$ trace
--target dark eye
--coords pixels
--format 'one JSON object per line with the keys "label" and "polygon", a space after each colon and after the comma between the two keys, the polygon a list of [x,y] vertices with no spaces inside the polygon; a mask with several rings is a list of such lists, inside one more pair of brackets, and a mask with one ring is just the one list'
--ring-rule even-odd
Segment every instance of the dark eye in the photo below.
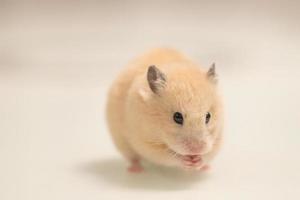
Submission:
{"label": "dark eye", "polygon": [[182,114],[178,112],[175,112],[173,116],[174,121],[178,124],[181,124],[182,125],[184,120]]}
{"label": "dark eye", "polygon": [[211,116],[212,115],[208,112],[206,115],[206,121],[205,121],[207,125],[209,123]]}

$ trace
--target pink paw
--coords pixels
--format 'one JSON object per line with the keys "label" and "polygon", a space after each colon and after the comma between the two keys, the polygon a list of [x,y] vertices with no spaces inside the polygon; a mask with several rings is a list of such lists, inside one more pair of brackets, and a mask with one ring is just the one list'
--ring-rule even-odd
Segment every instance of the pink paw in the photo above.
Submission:
{"label": "pink paw", "polygon": [[186,155],[182,157],[182,161],[185,167],[186,166],[188,168],[196,168],[200,167],[203,163],[202,159],[200,155]]}
{"label": "pink paw", "polygon": [[210,167],[209,165],[205,165],[199,169],[202,171],[207,171],[211,168]]}
{"label": "pink paw", "polygon": [[133,160],[132,162],[131,160],[131,164],[128,168],[128,171],[132,173],[140,173],[144,171],[144,170],[139,161],[140,160]]}

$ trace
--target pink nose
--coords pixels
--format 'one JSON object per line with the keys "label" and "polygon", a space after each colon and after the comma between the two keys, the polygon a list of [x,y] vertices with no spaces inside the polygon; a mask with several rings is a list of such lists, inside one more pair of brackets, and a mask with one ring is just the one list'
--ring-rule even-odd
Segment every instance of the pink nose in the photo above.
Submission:
{"label": "pink nose", "polygon": [[203,144],[199,144],[195,145],[192,145],[189,147],[190,151],[195,152],[200,152],[203,148]]}
{"label": "pink nose", "polygon": [[186,148],[187,150],[196,154],[200,152],[201,152],[201,151],[204,147],[204,143],[202,142],[198,143],[200,142],[194,141],[187,141],[186,143],[185,141]]}

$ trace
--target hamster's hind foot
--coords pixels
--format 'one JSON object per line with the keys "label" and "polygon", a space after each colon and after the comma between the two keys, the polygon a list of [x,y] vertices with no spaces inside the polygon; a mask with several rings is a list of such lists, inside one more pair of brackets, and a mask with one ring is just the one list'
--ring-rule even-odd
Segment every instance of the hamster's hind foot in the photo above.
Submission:
{"label": "hamster's hind foot", "polygon": [[140,173],[144,171],[144,169],[141,165],[139,160],[138,159],[134,159],[130,161],[130,166],[126,169],[128,169],[128,172],[133,173]]}

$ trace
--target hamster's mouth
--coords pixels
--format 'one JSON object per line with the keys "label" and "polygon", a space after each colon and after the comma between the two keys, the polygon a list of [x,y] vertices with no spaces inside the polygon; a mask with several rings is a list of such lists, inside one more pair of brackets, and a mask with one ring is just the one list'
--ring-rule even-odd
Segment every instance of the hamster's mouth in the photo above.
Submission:
{"label": "hamster's mouth", "polygon": [[203,160],[201,155],[199,154],[180,154],[177,152],[169,148],[169,152],[170,152],[172,156],[176,157],[182,163],[184,167],[189,168],[201,168],[199,167],[203,166]]}
{"label": "hamster's mouth", "polygon": [[173,155],[177,157],[181,157],[179,158],[184,157],[190,157],[201,156],[201,154],[181,154],[175,151],[170,148],[168,148],[168,151]]}
{"label": "hamster's mouth", "polygon": [[198,150],[193,152],[194,151],[192,151],[188,153],[180,153],[177,151],[173,149],[175,148],[170,147],[166,142],[165,147],[166,148],[167,148],[170,153],[176,156],[182,157],[183,156],[192,156],[190,157],[197,156],[203,156],[208,153],[206,149],[204,148]]}
{"label": "hamster's mouth", "polygon": [[184,167],[191,168],[198,168],[203,165],[203,160],[202,158],[203,154],[185,154],[179,153],[171,148],[169,146],[167,143],[156,144],[150,143],[151,145],[155,145],[156,148],[160,148],[162,150],[166,150],[172,157],[177,159],[181,162]]}

